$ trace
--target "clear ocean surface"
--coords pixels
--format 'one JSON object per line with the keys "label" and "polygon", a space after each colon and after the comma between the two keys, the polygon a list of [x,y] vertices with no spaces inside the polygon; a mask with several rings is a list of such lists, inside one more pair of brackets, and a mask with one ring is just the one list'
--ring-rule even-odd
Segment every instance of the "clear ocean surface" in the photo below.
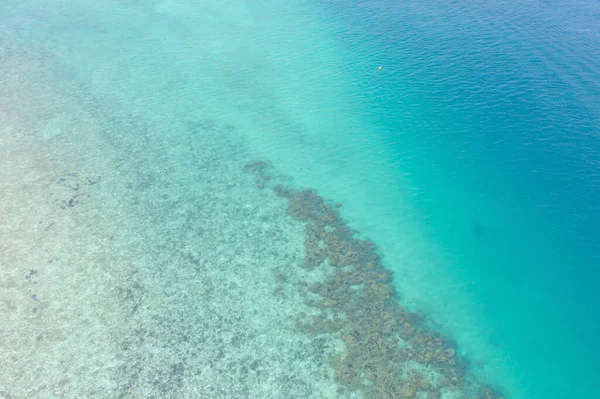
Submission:
{"label": "clear ocean surface", "polygon": [[400,398],[549,399],[596,398],[600,350],[600,3],[589,0],[521,1],[262,0],[143,0],[5,0],[0,3],[0,370],[0,398]]}

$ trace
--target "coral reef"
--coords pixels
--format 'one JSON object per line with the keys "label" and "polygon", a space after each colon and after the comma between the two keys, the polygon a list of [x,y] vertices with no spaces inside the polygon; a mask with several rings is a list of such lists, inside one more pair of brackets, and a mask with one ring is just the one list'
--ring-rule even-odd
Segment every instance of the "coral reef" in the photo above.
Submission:
{"label": "coral reef", "polygon": [[[305,223],[305,259],[301,267],[311,270],[318,267],[324,267],[328,270],[325,279],[306,287],[306,304],[318,311],[314,316],[300,315],[296,326],[305,333],[315,335],[337,333],[345,344],[346,352],[331,362],[341,390],[361,391],[366,398],[440,398],[445,391],[459,392],[464,397],[472,397],[472,384],[467,378],[466,361],[458,357],[456,345],[441,334],[430,328],[422,315],[410,311],[399,305],[392,281],[392,271],[384,267],[374,243],[356,238],[355,231],[346,226],[339,213],[340,203],[328,203],[312,189],[295,190],[277,184],[273,188],[277,195],[288,200],[288,214],[295,219]],[[265,176],[270,165],[262,161],[245,166],[247,170]],[[501,399],[500,395],[488,387],[479,389],[481,399]]]}

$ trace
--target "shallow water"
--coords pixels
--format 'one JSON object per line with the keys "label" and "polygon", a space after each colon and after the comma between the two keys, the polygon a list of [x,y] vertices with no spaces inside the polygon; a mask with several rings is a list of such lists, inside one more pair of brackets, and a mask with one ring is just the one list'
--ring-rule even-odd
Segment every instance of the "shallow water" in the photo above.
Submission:
{"label": "shallow water", "polygon": [[[424,324],[402,315],[417,327],[419,338],[437,330],[455,343],[465,384],[440,380],[450,372],[435,361],[402,360],[401,389],[406,398],[436,391],[444,398],[473,396],[483,382],[512,398],[592,397],[600,327],[595,284],[599,277],[597,251],[600,211],[595,202],[599,179],[600,44],[597,7],[588,2],[514,4],[494,2],[392,2],[385,0],[343,2],[147,1],[104,0],[96,2],[7,1],[0,7],[1,155],[1,247],[2,342],[0,395],[17,397],[362,397],[384,383],[362,370],[369,383],[361,389],[349,385],[347,357],[350,351],[351,310],[317,306],[310,287],[336,274],[333,249],[318,268],[303,267],[310,252],[305,227],[338,210],[344,223],[375,244],[382,265],[394,271],[395,308],[424,313]],[[288,203],[320,207],[311,197],[277,196],[277,184],[296,190],[309,188],[341,208],[303,220]],[[298,320],[322,314],[342,324],[330,331],[299,327]],[[434,385],[415,394],[413,373]],[[243,168],[258,161],[271,162],[266,168]],[[418,345],[402,338],[399,345]]]}

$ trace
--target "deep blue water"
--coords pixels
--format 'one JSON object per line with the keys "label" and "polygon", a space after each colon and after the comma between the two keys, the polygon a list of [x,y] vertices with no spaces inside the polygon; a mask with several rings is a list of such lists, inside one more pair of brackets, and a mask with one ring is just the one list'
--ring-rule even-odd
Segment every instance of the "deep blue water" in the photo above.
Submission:
{"label": "deep blue water", "polygon": [[595,381],[600,357],[600,262],[599,249],[600,203],[597,198],[600,190],[600,4],[592,1],[408,1],[370,0],[347,2],[322,2],[327,14],[341,25],[338,39],[346,44],[347,54],[362,54],[350,67],[360,71],[363,56],[377,61],[386,75],[385,81],[375,78],[361,87],[383,139],[396,151],[404,173],[410,175],[415,203],[425,216],[430,235],[453,257],[452,265],[469,284],[470,295],[478,301],[493,324],[490,342],[504,349],[515,375],[515,384],[530,398],[597,397]]}

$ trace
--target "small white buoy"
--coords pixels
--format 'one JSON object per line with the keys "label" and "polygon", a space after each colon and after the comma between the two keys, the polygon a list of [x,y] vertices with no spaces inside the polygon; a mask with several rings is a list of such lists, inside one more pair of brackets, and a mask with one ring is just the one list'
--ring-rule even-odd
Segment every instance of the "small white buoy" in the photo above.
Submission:
{"label": "small white buoy", "polygon": [[382,70],[382,66],[379,66],[378,69],[379,70],[381,71]]}

